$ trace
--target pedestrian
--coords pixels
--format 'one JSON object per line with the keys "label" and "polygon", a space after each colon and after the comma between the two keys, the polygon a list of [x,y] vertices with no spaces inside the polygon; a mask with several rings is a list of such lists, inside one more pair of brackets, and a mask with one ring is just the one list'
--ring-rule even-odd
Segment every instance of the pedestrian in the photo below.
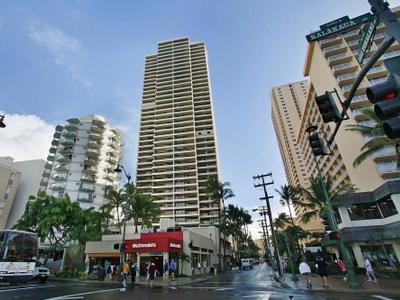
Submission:
{"label": "pedestrian", "polygon": [[327,288],[329,288],[328,283],[328,281],[327,276],[328,278],[327,269],[327,265],[325,261],[324,261],[322,257],[318,256],[316,260],[316,264],[315,267],[317,268],[320,278],[322,287]]}
{"label": "pedestrian", "polygon": [[170,265],[170,269],[172,280],[175,280],[175,278],[176,264],[174,260],[175,259],[171,259]]}
{"label": "pedestrian", "polygon": [[340,257],[337,263],[339,268],[343,274],[344,276],[343,280],[347,282],[348,276],[347,272],[346,267],[344,262]]}
{"label": "pedestrian", "polygon": [[163,277],[164,279],[168,279],[169,277],[169,265],[167,260],[165,260],[163,267]]}
{"label": "pedestrian", "polygon": [[155,264],[153,263],[151,263],[149,267],[149,278],[151,286],[152,284],[152,283],[156,276],[157,269]]}
{"label": "pedestrian", "polygon": [[312,289],[311,278],[310,280],[311,270],[308,264],[307,263],[305,258],[302,259],[304,260],[300,263],[299,267],[299,271],[300,273],[303,277],[305,281],[307,288],[307,289],[311,290]]}
{"label": "pedestrian", "polygon": [[103,270],[100,262],[99,262],[96,268],[97,272],[97,280],[100,281],[102,280],[103,276],[102,277],[103,273],[102,275]]}
{"label": "pedestrian", "polygon": [[123,283],[122,281],[123,287],[125,290],[127,287],[128,276],[130,272],[130,260],[127,260],[123,265],[122,269]]}
{"label": "pedestrian", "polygon": [[130,270],[131,276],[131,283],[134,284],[135,284],[137,272],[138,272],[138,268],[136,263],[134,261],[131,266],[131,272]]}
{"label": "pedestrian", "polygon": [[107,281],[111,281],[112,277],[113,269],[111,263],[110,264],[107,260],[106,262],[106,266],[105,269],[106,275],[106,279]]}
{"label": "pedestrian", "polygon": [[397,262],[394,256],[392,255],[394,254],[389,254],[388,261],[390,266],[397,271],[396,262],[397,264]]}
{"label": "pedestrian", "polygon": [[146,277],[147,275],[146,280],[149,281],[150,275],[150,264],[152,263],[148,262],[146,268]]}
{"label": "pedestrian", "polygon": [[367,278],[368,276],[368,281],[372,281],[374,284],[378,282],[377,281],[373,268],[371,261],[365,255],[364,260],[364,265],[366,272]]}

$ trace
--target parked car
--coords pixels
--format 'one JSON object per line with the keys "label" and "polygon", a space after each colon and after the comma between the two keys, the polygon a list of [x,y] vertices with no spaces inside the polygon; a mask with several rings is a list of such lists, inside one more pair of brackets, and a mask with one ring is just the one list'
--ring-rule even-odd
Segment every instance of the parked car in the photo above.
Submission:
{"label": "parked car", "polygon": [[41,283],[45,283],[50,275],[50,270],[47,268],[43,266],[38,262],[37,262],[34,270],[34,274],[33,279],[39,280]]}

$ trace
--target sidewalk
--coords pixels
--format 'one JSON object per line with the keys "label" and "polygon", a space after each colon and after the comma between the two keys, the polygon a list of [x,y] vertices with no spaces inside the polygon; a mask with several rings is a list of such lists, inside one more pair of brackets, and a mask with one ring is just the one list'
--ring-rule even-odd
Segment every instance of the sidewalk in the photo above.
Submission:
{"label": "sidewalk", "polygon": [[[349,288],[347,282],[343,281],[343,276],[337,275],[333,275],[328,277],[329,288],[327,289],[322,287],[320,283],[320,279],[318,275],[313,274],[311,278],[312,283],[313,291],[327,291],[348,293],[349,292],[379,292],[392,293],[397,295],[399,294],[400,280],[398,279],[388,279],[384,278],[380,279],[378,277],[378,282],[375,284],[367,281],[367,277],[364,275],[358,275],[358,279],[362,286],[362,289],[355,289]],[[283,280],[290,288],[307,290],[304,280],[301,276],[297,274],[299,281],[293,282],[291,273],[285,273]]]}

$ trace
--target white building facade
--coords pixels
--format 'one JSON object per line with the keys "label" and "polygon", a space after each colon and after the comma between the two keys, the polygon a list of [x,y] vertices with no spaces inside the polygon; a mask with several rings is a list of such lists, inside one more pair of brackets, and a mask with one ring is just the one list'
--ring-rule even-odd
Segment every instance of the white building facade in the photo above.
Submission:
{"label": "white building facade", "polygon": [[34,160],[18,161],[13,164],[14,168],[20,173],[20,179],[19,183],[10,212],[7,219],[6,228],[12,228],[22,216],[24,214],[26,205],[31,195],[36,195],[39,189],[46,161],[42,159],[36,159]]}
{"label": "white building facade", "polygon": [[161,218],[172,218],[178,225],[187,226],[194,226],[216,224],[218,213],[218,204],[208,197],[205,187],[207,181],[210,176],[218,176],[218,167],[217,146],[206,48],[203,42],[191,43],[187,37],[158,43],[158,53],[146,57],[138,155],[137,174],[136,181],[138,190],[150,194],[161,207],[162,213]]}
{"label": "white building facade", "polygon": [[84,117],[68,119],[66,125],[57,125],[55,131],[41,183],[41,191],[45,191],[48,194],[60,198],[64,197],[64,194],[68,194],[72,201],[77,201],[83,209],[93,207],[98,209],[106,203],[105,195],[107,187],[117,187],[120,180],[120,176],[115,170],[122,160],[124,143],[120,131],[112,128],[108,125],[103,117],[96,115],[88,115]]}

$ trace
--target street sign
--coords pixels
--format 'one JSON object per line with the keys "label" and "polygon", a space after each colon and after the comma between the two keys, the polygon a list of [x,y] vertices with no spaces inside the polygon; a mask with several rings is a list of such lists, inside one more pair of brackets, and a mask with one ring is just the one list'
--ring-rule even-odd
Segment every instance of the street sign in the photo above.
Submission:
{"label": "street sign", "polygon": [[340,33],[342,31],[347,30],[355,26],[368,22],[372,17],[371,13],[367,13],[352,19],[350,19],[346,16],[320,26],[321,30],[312,33],[306,36],[307,42],[311,42],[323,39],[329,36]]}
{"label": "street sign", "polygon": [[377,16],[373,16],[368,24],[366,24],[364,28],[362,30],[361,37],[359,41],[359,51],[356,57],[357,60],[361,65],[366,53],[369,49],[371,45],[371,41],[372,41],[375,34],[376,28],[379,23],[379,19]]}

